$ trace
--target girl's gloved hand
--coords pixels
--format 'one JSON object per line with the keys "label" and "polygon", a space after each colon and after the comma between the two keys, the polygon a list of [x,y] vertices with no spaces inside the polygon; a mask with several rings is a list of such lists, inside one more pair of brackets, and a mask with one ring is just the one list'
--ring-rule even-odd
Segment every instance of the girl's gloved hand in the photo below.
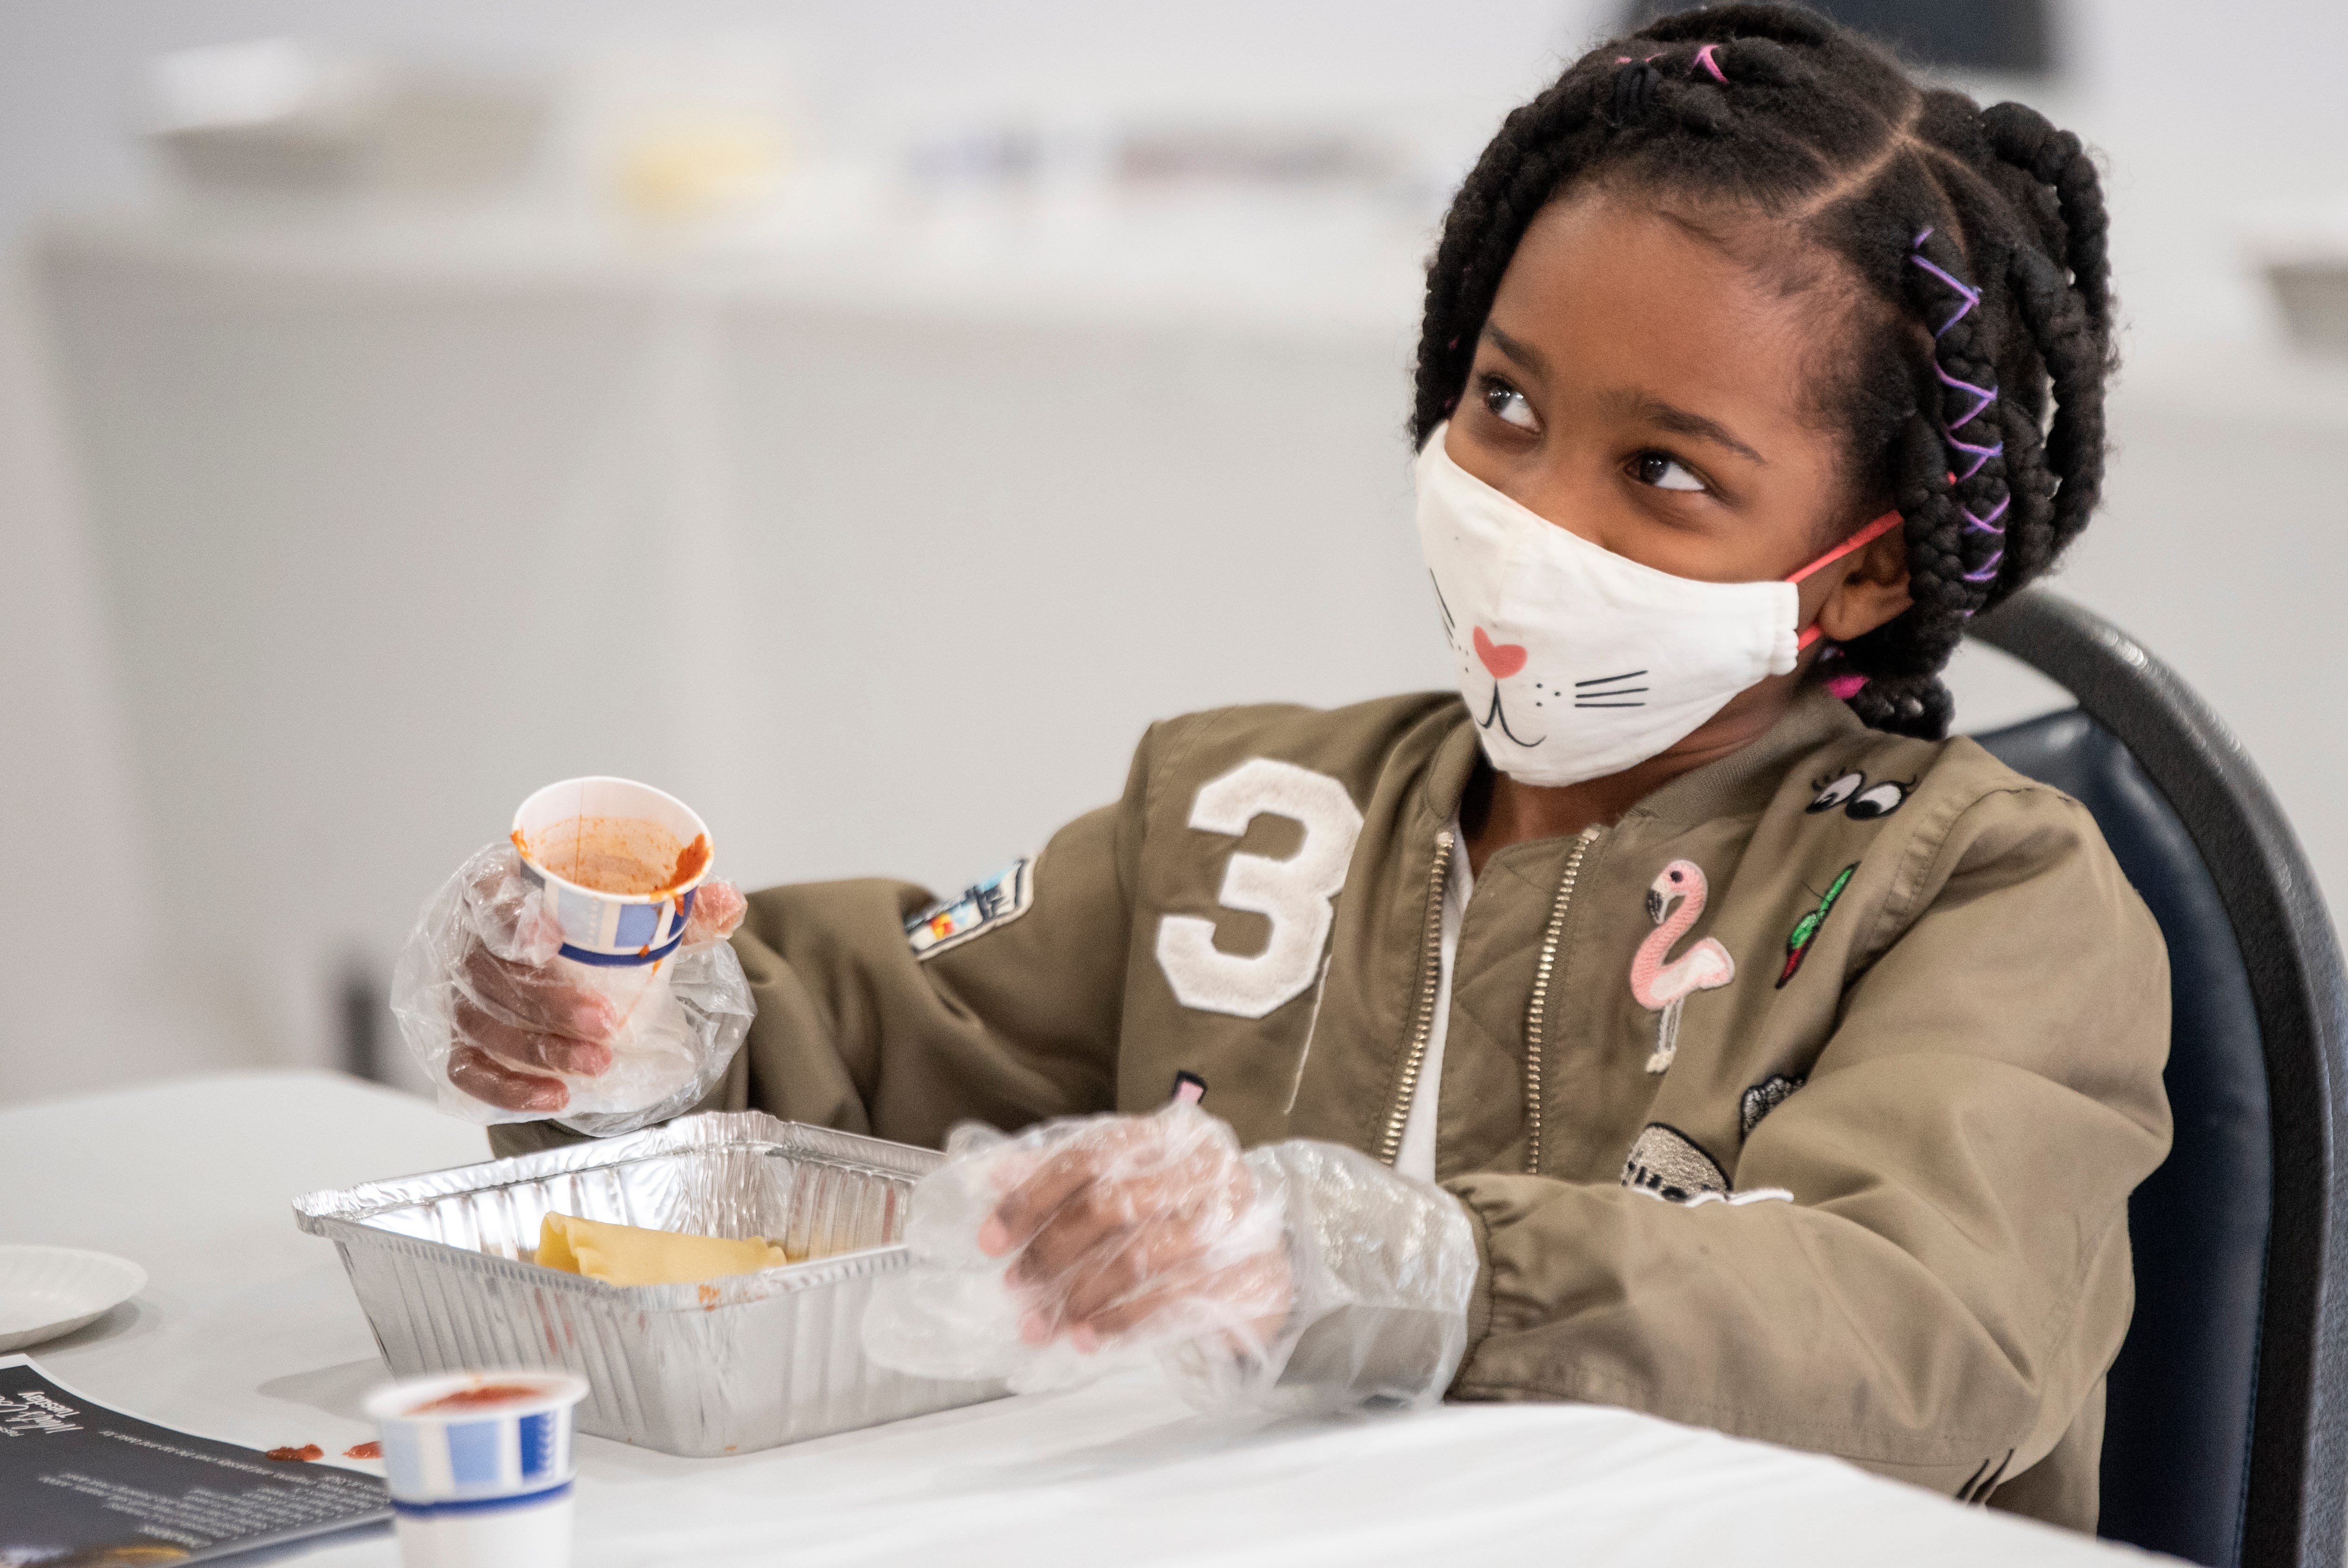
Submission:
{"label": "girl's gloved hand", "polygon": [[913,1266],[880,1280],[864,1327],[865,1351],[878,1362],[924,1377],[1007,1379],[1016,1392],[1069,1386],[1137,1360],[1159,1359],[1188,1398],[1203,1407],[1307,1410],[1427,1403],[1441,1397],[1466,1347],[1466,1307],[1478,1271],[1471,1222],[1449,1195],[1337,1146],[1292,1140],[1242,1155],[1228,1125],[1179,1101],[1145,1117],[1105,1116],[1044,1123],[1014,1139],[966,1123],[949,1139],[946,1163],[917,1184],[906,1233]]}
{"label": "girl's gloved hand", "polygon": [[1292,1298],[1280,1214],[1267,1208],[1229,1126],[1182,1103],[1148,1117],[1104,1117],[1067,1128],[1065,1136],[1000,1160],[990,1175],[1001,1197],[977,1232],[976,1245],[987,1257],[1010,1260],[1005,1276],[1023,1302],[1019,1336],[1030,1346],[1064,1337],[1080,1354],[1133,1336],[1169,1342],[1203,1333],[1223,1334],[1241,1346],[1268,1345],[1284,1322]]}
{"label": "girl's gloved hand", "polygon": [[[503,1120],[559,1115],[573,1108],[580,1084],[608,1076],[633,1025],[652,1026],[650,1014],[639,1018],[633,993],[613,975],[561,959],[561,934],[510,843],[499,842],[471,856],[424,910],[396,969],[391,1004],[411,1048],[442,1087]],[[698,982],[720,994],[715,1011],[727,1013],[730,992],[743,990],[738,965],[716,959],[711,950],[739,926],[747,906],[732,883],[710,879],[699,885],[669,981],[689,994],[683,1024],[661,1017],[666,1035],[691,1034],[696,1022],[690,1001]],[[747,1029],[747,992],[738,1008]]]}

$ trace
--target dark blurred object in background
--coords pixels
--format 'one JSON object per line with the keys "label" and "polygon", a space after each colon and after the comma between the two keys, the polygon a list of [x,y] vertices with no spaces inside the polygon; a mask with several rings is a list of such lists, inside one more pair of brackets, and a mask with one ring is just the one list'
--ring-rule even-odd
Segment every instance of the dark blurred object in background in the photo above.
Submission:
{"label": "dark blurred object in background", "polygon": [[355,954],[345,958],[339,986],[342,1066],[345,1071],[361,1078],[376,1082],[391,1081],[384,1049],[389,1014],[381,965]]}
{"label": "dark blurred object in background", "polygon": [[[1804,0],[1810,7],[1891,46],[1921,65],[1956,69],[2035,75],[2051,74],[2054,68],[2051,12],[2056,0]],[[1658,16],[1696,7],[1697,0],[1634,0],[1628,9],[1628,26],[1642,26]]]}

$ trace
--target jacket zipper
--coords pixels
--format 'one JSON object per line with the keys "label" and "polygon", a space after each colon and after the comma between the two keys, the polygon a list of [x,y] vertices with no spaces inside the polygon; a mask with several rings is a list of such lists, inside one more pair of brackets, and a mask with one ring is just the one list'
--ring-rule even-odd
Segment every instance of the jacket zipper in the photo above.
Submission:
{"label": "jacket zipper", "polygon": [[1447,829],[1437,836],[1435,862],[1429,883],[1424,926],[1418,999],[1408,1043],[1398,1078],[1395,1100],[1378,1149],[1378,1159],[1390,1167],[1395,1164],[1431,1035],[1435,1005],[1441,980],[1440,954],[1445,898],[1450,873],[1456,835]]}
{"label": "jacket zipper", "polygon": [[1539,1175],[1541,1166],[1544,1103],[1542,1072],[1550,991],[1562,934],[1585,856],[1605,830],[1594,824],[1581,831],[1565,863],[1542,940],[1527,1016],[1524,1089],[1527,1133],[1525,1172]]}

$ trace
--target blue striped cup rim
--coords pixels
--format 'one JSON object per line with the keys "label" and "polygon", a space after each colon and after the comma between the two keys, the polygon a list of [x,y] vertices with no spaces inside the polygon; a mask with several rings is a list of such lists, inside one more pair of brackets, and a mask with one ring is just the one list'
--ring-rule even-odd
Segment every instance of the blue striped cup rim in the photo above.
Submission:
{"label": "blue striped cup rim", "polygon": [[524,1493],[514,1493],[488,1497],[413,1501],[392,1497],[389,1502],[395,1512],[413,1517],[427,1517],[498,1511],[557,1501],[572,1491],[574,1482],[569,1478],[556,1484]]}
{"label": "blue striped cup rim", "polygon": [[685,922],[680,921],[676,934],[666,944],[657,948],[621,953],[610,953],[581,948],[568,943],[562,944],[559,949],[561,956],[581,964],[595,966],[633,966],[659,963],[675,952],[682,943]]}

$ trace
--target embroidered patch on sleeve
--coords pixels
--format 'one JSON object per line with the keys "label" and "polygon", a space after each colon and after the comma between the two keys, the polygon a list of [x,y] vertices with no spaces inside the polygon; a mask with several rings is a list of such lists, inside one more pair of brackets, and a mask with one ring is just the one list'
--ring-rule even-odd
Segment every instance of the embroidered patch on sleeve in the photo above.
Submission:
{"label": "embroidered patch on sleeve", "polygon": [[1710,1191],[1698,1192],[1682,1201],[1669,1199],[1663,1193],[1643,1187],[1632,1187],[1632,1191],[1658,1202],[1676,1202],[1680,1207],[1694,1209],[1711,1203],[1723,1203],[1731,1207],[1743,1207],[1763,1202],[1791,1202],[1794,1196],[1789,1190],[1782,1188],[1762,1188],[1731,1193]]}
{"label": "embroidered patch on sleeve", "polygon": [[952,901],[939,903],[908,919],[904,929],[916,959],[925,960],[983,934],[1014,921],[1031,907],[1034,896],[1035,860],[1022,859],[972,886]]}
{"label": "embroidered patch on sleeve", "polygon": [[1684,1203],[1704,1192],[1725,1194],[1730,1187],[1725,1172],[1705,1150],[1677,1130],[1661,1122],[1648,1124],[1633,1142],[1621,1176],[1621,1183],[1670,1202]]}
{"label": "embroidered patch on sleeve", "polygon": [[1793,978],[1807,956],[1810,944],[1858,868],[1858,862],[1854,862],[1842,870],[1833,881],[1814,909],[1805,913],[1789,934],[1786,946],[1787,957],[1775,988],[1782,988]]}
{"label": "embroidered patch on sleeve", "polygon": [[1740,1124],[1742,1134],[1748,1139],[1764,1118],[1773,1110],[1806,1082],[1806,1076],[1772,1075],[1745,1090],[1740,1099]]}

